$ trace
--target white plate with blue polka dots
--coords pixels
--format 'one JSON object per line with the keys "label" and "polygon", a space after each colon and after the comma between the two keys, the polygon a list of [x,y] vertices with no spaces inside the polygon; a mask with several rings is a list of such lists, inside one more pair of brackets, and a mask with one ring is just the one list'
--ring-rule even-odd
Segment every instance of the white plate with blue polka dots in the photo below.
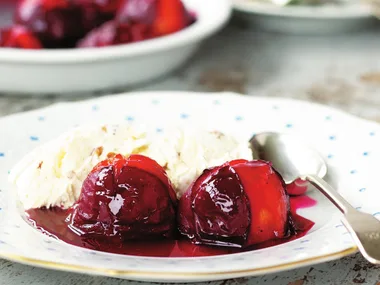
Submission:
{"label": "white plate with blue polka dots", "polygon": [[358,251],[340,220],[341,214],[316,190],[309,194],[318,202],[315,206],[303,209],[297,213],[315,222],[315,226],[302,238],[277,246],[249,252],[211,257],[189,258],[160,258],[127,256],[98,252],[69,245],[44,235],[27,224],[17,210],[13,191],[7,181],[8,172],[15,162],[38,145],[76,125],[96,121],[128,121],[136,123],[144,123],[161,132],[169,125],[191,124],[230,133],[247,140],[254,132],[277,131],[301,135],[324,156],[329,165],[329,180],[354,207],[380,217],[380,197],[377,167],[380,160],[380,126],[324,106],[286,99],[252,97],[226,93],[212,94],[173,92],[150,92],[125,94],[74,103],[63,103],[34,111],[0,118],[0,257],[31,265],[53,269],[124,278],[133,280],[179,282],[215,280],[264,274],[300,267],[336,259]]}

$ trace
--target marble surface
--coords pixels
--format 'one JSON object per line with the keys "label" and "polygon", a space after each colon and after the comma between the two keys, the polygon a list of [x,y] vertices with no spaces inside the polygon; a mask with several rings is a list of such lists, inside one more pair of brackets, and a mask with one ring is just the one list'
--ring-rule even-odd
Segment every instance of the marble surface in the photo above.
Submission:
{"label": "marble surface", "polygon": [[[380,122],[380,26],[365,32],[325,37],[321,36],[314,37],[261,33],[236,24],[230,24],[226,29],[205,43],[197,54],[182,68],[173,74],[150,83],[133,88],[133,90],[153,90],[234,91],[243,93],[249,96],[276,96],[300,99],[330,105],[367,119]],[[380,267],[369,264],[358,254],[340,260],[272,275],[207,283],[212,285],[265,284],[275,285],[280,284],[297,285],[316,284],[361,284],[380,285]],[[103,284],[138,284],[129,281],[46,270],[0,260],[0,284],[49,284],[53,285],[66,284],[98,285]],[[0,98],[0,116],[33,109],[61,101],[84,99],[102,94],[82,95],[74,95],[64,98],[54,95],[38,98],[18,97],[2,94]]]}

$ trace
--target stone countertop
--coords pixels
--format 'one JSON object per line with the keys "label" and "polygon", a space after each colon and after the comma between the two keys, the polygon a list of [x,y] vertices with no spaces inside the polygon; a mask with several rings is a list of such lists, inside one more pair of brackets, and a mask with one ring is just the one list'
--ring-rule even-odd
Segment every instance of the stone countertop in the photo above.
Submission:
{"label": "stone countertop", "polygon": [[[275,96],[292,98],[310,101],[329,105],[367,119],[380,122],[380,28],[356,34],[313,37],[262,33],[253,31],[236,25],[230,25],[216,36],[206,42],[195,56],[181,69],[169,76],[146,85],[138,86],[138,90],[234,91],[253,96]],[[259,284],[319,285],[326,284],[361,284],[380,285],[380,267],[369,264],[358,254],[340,260],[295,270],[252,278],[247,278],[207,283],[212,285]],[[138,283],[110,278],[96,277],[40,269],[0,260],[0,285],[27,284],[31,285],[44,284],[58,285],[79,284],[85,285],[116,284],[128,284],[133,285]],[[67,97],[51,96],[40,98],[25,98],[8,96],[4,93],[0,98],[0,116],[33,109],[66,100],[80,100],[95,96],[85,95]]]}

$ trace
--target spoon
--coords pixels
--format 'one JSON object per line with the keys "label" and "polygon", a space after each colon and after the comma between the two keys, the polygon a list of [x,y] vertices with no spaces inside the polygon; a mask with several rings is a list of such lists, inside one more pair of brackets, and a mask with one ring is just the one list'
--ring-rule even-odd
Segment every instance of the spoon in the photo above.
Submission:
{"label": "spoon", "polygon": [[360,212],[350,205],[333,187],[322,179],[327,173],[327,166],[320,154],[296,137],[291,135],[267,132],[254,135],[251,139],[250,143],[254,156],[264,160],[272,162],[273,167],[281,174],[287,184],[289,184],[300,179],[309,182],[325,195],[344,215],[342,222],[350,233],[363,256],[370,262],[376,264],[380,264],[380,222],[372,215]]}

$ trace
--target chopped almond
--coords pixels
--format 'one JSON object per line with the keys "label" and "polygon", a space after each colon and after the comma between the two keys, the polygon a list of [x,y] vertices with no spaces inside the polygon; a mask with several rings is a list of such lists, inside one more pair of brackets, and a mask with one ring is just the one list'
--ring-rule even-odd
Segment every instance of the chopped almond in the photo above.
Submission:
{"label": "chopped almond", "polygon": [[116,156],[116,153],[112,152],[110,152],[107,154],[107,158],[112,158]]}
{"label": "chopped almond", "polygon": [[104,149],[101,145],[100,147],[97,147],[94,151],[96,155],[100,157],[102,154]]}
{"label": "chopped almond", "polygon": [[43,164],[43,161],[41,161],[38,165],[37,169],[41,169]]}

